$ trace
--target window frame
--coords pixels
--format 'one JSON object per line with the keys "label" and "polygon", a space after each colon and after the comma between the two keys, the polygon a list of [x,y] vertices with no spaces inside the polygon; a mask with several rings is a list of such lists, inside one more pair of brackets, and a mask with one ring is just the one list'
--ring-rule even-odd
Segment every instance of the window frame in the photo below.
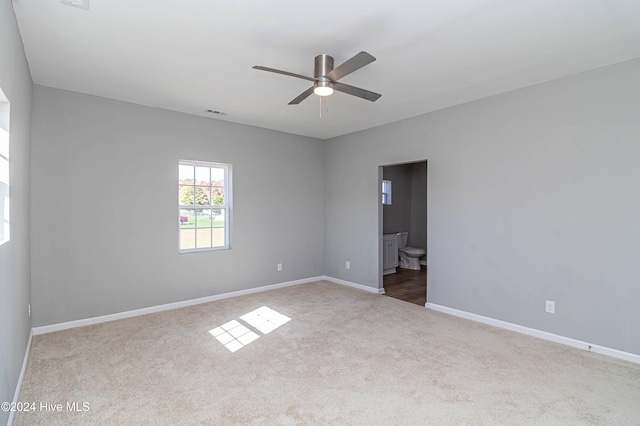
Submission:
{"label": "window frame", "polygon": [[[222,186],[224,195],[224,203],[221,205],[212,204],[213,200],[209,200],[209,204],[182,204],[178,203],[178,253],[182,254],[212,251],[227,250],[231,250],[231,233],[232,211],[232,165],[227,163],[192,160],[178,160],[178,170],[181,166],[204,167],[222,169],[224,172],[224,185]],[[181,237],[182,225],[180,221],[181,211],[187,209],[216,209],[223,210],[225,220],[223,229],[225,237],[223,246],[197,247],[197,225],[193,228],[195,232],[194,248],[181,249]],[[180,174],[178,171],[177,187],[178,196],[180,196],[180,191],[181,187],[186,186],[180,183]],[[194,175],[194,181],[193,185],[194,189],[199,186]],[[212,222],[209,229],[215,229]],[[215,187],[210,182],[209,189]],[[210,241],[213,245],[213,234]]]}

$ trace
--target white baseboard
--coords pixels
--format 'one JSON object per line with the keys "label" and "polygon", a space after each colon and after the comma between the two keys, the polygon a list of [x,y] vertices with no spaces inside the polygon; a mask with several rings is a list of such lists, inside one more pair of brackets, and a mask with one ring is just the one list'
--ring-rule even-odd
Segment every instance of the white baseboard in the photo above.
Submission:
{"label": "white baseboard", "polygon": [[634,363],[640,364],[640,355],[626,352],[598,345],[593,344],[535,329],[467,312],[428,302],[427,302],[424,307],[437,311],[459,317],[501,328],[550,341],[608,356],[620,359]]}
{"label": "white baseboard", "polygon": [[107,315],[36,327],[32,328],[32,335],[37,335],[74,328],[144,315],[201,304],[224,299],[292,286],[324,280],[376,294],[384,294],[384,289],[378,289],[363,285],[327,276],[319,276],[269,285],[243,290],[183,301],[149,307]]}
{"label": "white baseboard", "polygon": [[33,328],[33,335],[37,335],[79,327],[101,323],[149,314],[164,311],[186,307],[239,296],[251,294],[292,286],[324,280],[327,278],[323,276],[318,276],[299,280],[291,281],[231,292],[189,300],[154,306],[128,311],[112,314],[44,326],[36,327]]}
{"label": "white baseboard", "polygon": [[[14,393],[13,402],[18,404],[20,395],[21,388],[26,370],[27,365],[33,336],[33,328],[30,333],[25,351],[22,367],[20,372],[16,386],[16,389]],[[13,423],[15,411],[10,411],[7,424],[9,426],[11,426]]]}
{"label": "white baseboard", "polygon": [[323,276],[322,279],[338,284],[350,287],[368,292],[381,295],[385,293],[384,288],[375,288],[371,287],[336,278],[327,276]]}

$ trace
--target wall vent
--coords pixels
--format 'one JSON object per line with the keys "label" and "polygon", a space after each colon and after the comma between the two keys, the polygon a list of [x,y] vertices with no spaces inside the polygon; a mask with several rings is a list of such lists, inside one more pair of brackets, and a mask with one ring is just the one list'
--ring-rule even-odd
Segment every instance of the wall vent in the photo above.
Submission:
{"label": "wall vent", "polygon": [[217,110],[210,109],[206,109],[205,112],[206,112],[213,115],[222,116],[227,116],[228,114],[229,113]]}

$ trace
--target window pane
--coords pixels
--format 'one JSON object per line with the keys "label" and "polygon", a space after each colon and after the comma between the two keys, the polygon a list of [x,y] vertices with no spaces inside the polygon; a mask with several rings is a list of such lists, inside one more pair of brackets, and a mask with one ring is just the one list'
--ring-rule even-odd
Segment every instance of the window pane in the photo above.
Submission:
{"label": "window pane", "polygon": [[224,169],[222,168],[217,168],[213,167],[215,168],[211,168],[211,180],[213,185],[223,186],[225,185],[224,178]]}
{"label": "window pane", "polygon": [[179,182],[182,184],[189,184],[189,183],[193,184],[194,182],[194,166],[180,165],[179,166]]}
{"label": "window pane", "polygon": [[212,228],[212,247],[222,247],[226,245],[225,242],[225,228]]}
{"label": "window pane", "polygon": [[212,209],[212,227],[225,227],[226,213],[226,209]]}
{"label": "window pane", "polygon": [[204,185],[209,186],[211,181],[210,178],[210,168],[208,167],[204,167],[199,166],[195,167],[195,176],[196,184],[199,185]]}
{"label": "window pane", "polygon": [[[10,240],[10,194],[9,187],[10,183],[9,158],[9,135],[8,131],[0,127],[0,245]],[[0,115],[8,119],[8,103],[0,102]]]}
{"label": "window pane", "polygon": [[195,248],[195,229],[180,229],[180,249],[182,250]]}
{"label": "window pane", "polygon": [[211,190],[212,195],[211,202],[212,205],[223,205],[225,204],[224,199],[224,188],[222,187],[212,187]]}
{"label": "window pane", "polygon": [[195,186],[195,204],[198,205],[208,205],[209,201],[210,187],[199,186]]}
{"label": "window pane", "polygon": [[180,228],[185,229],[194,228],[196,222],[195,220],[194,209],[182,209],[179,216]]}
{"label": "window pane", "polygon": [[205,228],[203,229],[198,229],[196,230],[197,234],[196,244],[197,242],[197,244],[196,248],[210,248],[211,246],[211,228]]}
{"label": "window pane", "polygon": [[180,185],[179,188],[179,204],[186,205],[193,205],[194,203],[194,197],[195,193],[194,188],[193,186],[188,186]]}
{"label": "window pane", "polygon": [[196,209],[197,221],[197,227],[200,228],[211,228],[212,209]]}

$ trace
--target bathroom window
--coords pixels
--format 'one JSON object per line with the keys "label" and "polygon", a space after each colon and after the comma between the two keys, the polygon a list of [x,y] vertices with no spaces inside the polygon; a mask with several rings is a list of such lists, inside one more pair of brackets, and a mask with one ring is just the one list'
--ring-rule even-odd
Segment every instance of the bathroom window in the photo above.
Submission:
{"label": "bathroom window", "polygon": [[392,203],[392,182],[389,180],[383,180],[382,183],[382,204],[385,205],[391,205]]}
{"label": "bathroom window", "polygon": [[225,249],[230,249],[231,195],[231,164],[213,163],[194,161],[179,161],[178,198],[179,213],[178,217],[179,231],[179,253],[185,253]]}

